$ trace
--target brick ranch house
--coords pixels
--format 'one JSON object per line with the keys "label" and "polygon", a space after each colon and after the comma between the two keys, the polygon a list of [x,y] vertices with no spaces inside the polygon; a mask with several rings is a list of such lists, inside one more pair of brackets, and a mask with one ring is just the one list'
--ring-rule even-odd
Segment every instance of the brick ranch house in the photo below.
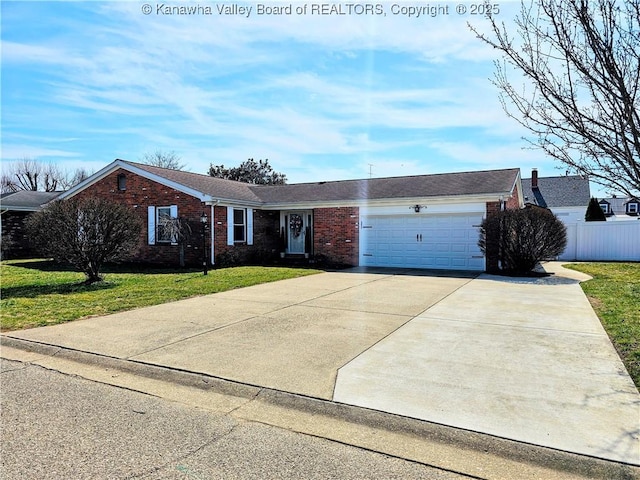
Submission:
{"label": "brick ranch house", "polygon": [[[211,264],[223,264],[231,258],[238,262],[255,261],[277,257],[280,252],[288,256],[308,256],[343,265],[472,270],[491,270],[498,265],[492,254],[486,260],[478,246],[478,227],[484,217],[503,208],[520,208],[524,206],[519,169],[509,169],[458,173],[307,183],[275,186],[255,185],[187,172],[156,167],[117,159],[81,183],[64,193],[59,198],[98,196],[124,203],[137,211],[145,226],[136,252],[132,252],[132,260],[150,263],[174,265],[179,261],[179,245],[159,227],[160,218],[170,217],[188,220],[193,225],[191,238],[181,245],[186,263],[194,265],[203,264],[203,247]],[[207,217],[207,231],[203,242],[200,219],[204,213]]]}

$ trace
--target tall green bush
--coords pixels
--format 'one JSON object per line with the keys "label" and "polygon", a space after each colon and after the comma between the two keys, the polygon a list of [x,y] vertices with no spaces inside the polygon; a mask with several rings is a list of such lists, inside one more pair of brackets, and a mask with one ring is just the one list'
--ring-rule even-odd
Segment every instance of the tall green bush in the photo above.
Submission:
{"label": "tall green bush", "polygon": [[505,210],[489,216],[482,222],[479,245],[486,256],[492,249],[497,252],[500,270],[504,273],[514,275],[525,275],[531,272],[540,261],[555,258],[563,252],[567,244],[566,227],[551,211],[538,207],[529,207],[524,209],[514,210]]}

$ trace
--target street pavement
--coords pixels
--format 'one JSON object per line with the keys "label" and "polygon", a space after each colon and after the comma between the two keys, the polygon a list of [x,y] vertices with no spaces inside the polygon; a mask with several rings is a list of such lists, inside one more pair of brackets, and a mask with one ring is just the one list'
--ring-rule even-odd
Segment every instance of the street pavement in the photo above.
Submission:
{"label": "street pavement", "polygon": [[[70,372],[83,370],[78,360],[119,369],[163,369],[167,372],[201,375],[215,387],[206,398],[188,391],[195,404],[220,404],[250,419],[485,478],[561,478],[556,470],[551,476],[544,466],[607,479],[637,476],[638,470],[624,465],[640,465],[640,397],[580,288],[580,276],[549,263],[556,274],[548,278],[522,279],[403,270],[358,269],[325,273],[49,327],[10,333],[3,338],[3,356]],[[96,380],[123,386],[175,399],[173,388],[151,386],[139,376],[114,379],[94,368],[80,374]],[[375,430],[354,428],[357,418],[375,411],[386,412],[376,420]],[[341,409],[339,415],[319,416],[309,406],[312,398],[329,409]],[[398,419],[415,420],[396,437],[392,427]],[[406,433],[426,428],[433,429],[421,436]],[[465,463],[456,457],[465,448]],[[448,440],[432,443],[433,436]],[[462,428],[453,433],[446,426]]]}
{"label": "street pavement", "polygon": [[141,393],[94,382],[20,362],[0,360],[2,442],[0,446],[0,476],[3,480],[42,479],[122,479],[126,478],[210,480],[253,479],[413,479],[458,480],[468,477],[343,444],[217,413]]}

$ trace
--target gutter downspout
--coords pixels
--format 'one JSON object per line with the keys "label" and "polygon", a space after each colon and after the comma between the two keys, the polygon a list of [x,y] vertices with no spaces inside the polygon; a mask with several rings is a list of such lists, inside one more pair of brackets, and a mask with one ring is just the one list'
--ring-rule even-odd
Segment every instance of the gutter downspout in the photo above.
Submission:
{"label": "gutter downspout", "polygon": [[210,206],[209,218],[211,219],[210,224],[210,262],[211,266],[215,266],[215,226],[216,226],[214,214],[215,210],[215,206],[219,204],[220,200],[211,201],[205,202],[205,206]]}

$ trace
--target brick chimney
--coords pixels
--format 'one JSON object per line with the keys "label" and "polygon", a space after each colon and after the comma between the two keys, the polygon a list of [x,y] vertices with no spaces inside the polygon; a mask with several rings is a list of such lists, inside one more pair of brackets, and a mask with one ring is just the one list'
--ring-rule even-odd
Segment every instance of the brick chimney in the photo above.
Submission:
{"label": "brick chimney", "polygon": [[537,168],[533,168],[532,171],[531,186],[532,190],[534,188],[538,188],[538,173]]}

